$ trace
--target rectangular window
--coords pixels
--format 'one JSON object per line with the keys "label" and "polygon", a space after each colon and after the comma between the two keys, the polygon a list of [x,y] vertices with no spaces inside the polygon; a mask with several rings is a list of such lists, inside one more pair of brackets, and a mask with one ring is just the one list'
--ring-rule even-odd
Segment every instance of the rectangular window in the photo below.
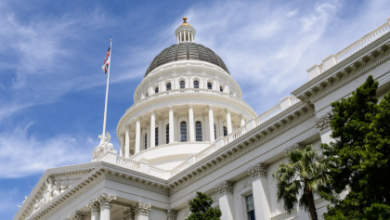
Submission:
{"label": "rectangular window", "polygon": [[250,220],[255,220],[254,205],[253,199],[253,195],[252,194],[245,197],[246,210],[247,214],[247,219]]}

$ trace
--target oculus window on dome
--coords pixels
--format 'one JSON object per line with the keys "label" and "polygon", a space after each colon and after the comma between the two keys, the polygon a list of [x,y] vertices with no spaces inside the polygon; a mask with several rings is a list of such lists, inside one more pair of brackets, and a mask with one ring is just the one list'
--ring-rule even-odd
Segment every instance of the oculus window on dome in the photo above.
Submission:
{"label": "oculus window on dome", "polygon": [[166,90],[168,90],[166,91],[171,90],[171,83],[167,83],[166,86]]}

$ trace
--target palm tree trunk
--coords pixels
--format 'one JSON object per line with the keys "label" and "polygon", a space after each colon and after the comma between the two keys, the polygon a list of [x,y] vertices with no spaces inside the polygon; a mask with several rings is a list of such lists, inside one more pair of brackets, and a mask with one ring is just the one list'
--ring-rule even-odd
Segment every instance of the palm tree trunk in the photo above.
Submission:
{"label": "palm tree trunk", "polygon": [[308,202],[309,210],[311,217],[312,220],[318,220],[318,218],[315,205],[314,201],[314,197],[311,189],[308,189],[308,187],[304,190],[306,191],[305,194],[306,197]]}

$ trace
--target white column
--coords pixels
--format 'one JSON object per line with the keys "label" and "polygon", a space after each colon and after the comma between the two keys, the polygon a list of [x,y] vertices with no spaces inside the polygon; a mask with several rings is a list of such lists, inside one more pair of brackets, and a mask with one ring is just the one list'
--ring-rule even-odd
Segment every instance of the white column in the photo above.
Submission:
{"label": "white column", "polygon": [[194,42],[194,35],[195,34],[191,33],[191,41]]}
{"label": "white column", "polygon": [[129,127],[126,128],[125,139],[125,145],[124,149],[125,153],[124,154],[126,158],[128,158],[130,153],[130,136]]}
{"label": "white column", "polygon": [[174,141],[174,121],[173,106],[168,106],[169,110],[169,143],[173,143]]}
{"label": "white column", "polygon": [[155,112],[153,111],[151,112],[150,125],[150,146],[151,148],[155,147]]}
{"label": "white column", "polygon": [[211,142],[215,141],[214,130],[214,121],[213,110],[211,105],[208,106],[209,114],[209,120],[210,136],[210,142]]}
{"label": "white column", "polygon": [[219,115],[218,117],[219,123],[219,129],[220,137],[223,137],[224,133],[223,132],[223,116]]}
{"label": "white column", "polygon": [[162,145],[166,143],[163,143],[163,121],[162,117],[158,117],[157,121],[158,119],[158,145]]}
{"label": "white column", "polygon": [[187,31],[184,31],[184,41],[187,41]]}
{"label": "white column", "polygon": [[140,135],[141,135],[140,132],[141,128],[140,127],[140,118],[137,118],[136,121],[136,128],[135,143],[135,152],[134,152],[135,154],[139,152],[140,152],[140,140],[141,142]]}
{"label": "white column", "polygon": [[267,174],[266,167],[260,163],[259,163],[254,166],[248,169],[248,171],[252,178],[252,185],[254,205],[255,213],[256,220],[269,220],[271,219],[271,215],[269,199],[268,191]]}
{"label": "white column", "polygon": [[189,109],[189,114],[188,112],[189,116],[188,115],[189,119],[189,129],[190,137],[190,141],[193,142],[195,141],[195,138],[194,123],[193,106],[194,105],[190,104],[188,105]]}
{"label": "white column", "polygon": [[177,35],[177,45],[179,42],[179,35]]}
{"label": "white column", "polygon": [[180,32],[180,42],[182,42],[182,32]]}
{"label": "white column", "polygon": [[120,154],[119,154],[122,158],[124,155],[124,149],[125,145],[124,141],[125,143],[124,135],[120,135],[119,138],[120,150]]}
{"label": "white column", "polygon": [[87,207],[90,209],[91,213],[91,220],[100,220],[100,206],[99,202],[95,201],[91,201],[91,202],[87,204]]}
{"label": "white column", "polygon": [[227,181],[222,181],[222,182],[218,184],[215,188],[219,195],[219,206],[222,213],[221,220],[234,220],[234,208],[233,189],[233,185],[231,182]]}
{"label": "white column", "polygon": [[245,119],[243,115],[241,115],[241,124],[240,125],[241,127],[245,125]]}
{"label": "white column", "polygon": [[232,131],[231,117],[230,112],[227,108],[225,111],[226,111],[226,115],[227,129],[229,135]]}
{"label": "white column", "polygon": [[151,209],[151,204],[149,204],[141,202],[137,202],[135,205],[135,220],[149,220],[149,213]]}
{"label": "white column", "polygon": [[116,196],[105,194],[107,193],[103,193],[99,198],[100,208],[100,220],[110,220],[110,212],[113,199],[114,200],[116,200]]}

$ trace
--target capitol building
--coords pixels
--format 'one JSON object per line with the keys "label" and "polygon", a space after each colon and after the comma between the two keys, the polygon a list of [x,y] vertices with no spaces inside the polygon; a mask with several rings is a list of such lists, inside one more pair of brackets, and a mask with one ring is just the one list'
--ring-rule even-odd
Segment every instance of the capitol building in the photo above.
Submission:
{"label": "capitol building", "polygon": [[[91,161],[80,164],[48,169],[42,176],[15,216],[16,220],[184,220],[191,214],[187,202],[195,196],[197,191],[205,193],[214,199],[213,207],[220,209],[222,213],[221,220],[285,220],[289,219],[310,220],[309,213],[298,207],[289,214],[283,209],[283,201],[277,201],[277,182],[272,176],[280,162],[287,162],[286,153],[291,149],[312,144],[317,148],[323,143],[331,143],[329,121],[331,110],[331,103],[347,97],[371,75],[379,82],[378,97],[382,98],[390,89],[390,18],[379,27],[337,53],[324,55],[321,64],[308,64],[308,81],[280,100],[279,104],[260,115],[242,99],[243,94],[240,86],[230,74],[228,66],[216,52],[196,41],[196,30],[185,18],[173,33],[177,43],[166,48],[155,57],[147,68],[143,79],[134,92],[134,104],[126,110],[117,125],[116,134],[121,146],[113,146],[110,142],[111,135],[107,134],[93,151]],[[322,220],[328,202],[316,196],[315,201],[318,215]]]}

